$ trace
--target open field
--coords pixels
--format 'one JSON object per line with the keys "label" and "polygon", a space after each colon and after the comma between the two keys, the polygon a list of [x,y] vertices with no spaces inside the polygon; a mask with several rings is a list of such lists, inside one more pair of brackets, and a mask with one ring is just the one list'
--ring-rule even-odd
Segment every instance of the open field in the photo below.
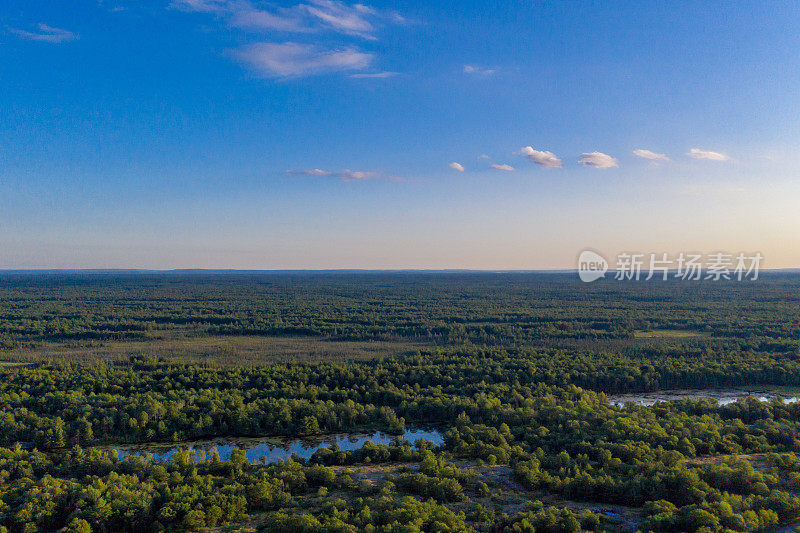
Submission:
{"label": "open field", "polygon": [[426,344],[403,341],[347,341],[308,337],[209,336],[199,337],[154,339],[145,341],[102,341],[59,343],[43,343],[35,348],[15,348],[0,353],[5,360],[2,364],[10,365],[28,362],[47,361],[91,362],[103,361],[120,362],[138,356],[154,357],[174,362],[212,362],[218,364],[235,364],[239,365],[299,362],[332,362],[359,359],[379,358],[409,354]]}

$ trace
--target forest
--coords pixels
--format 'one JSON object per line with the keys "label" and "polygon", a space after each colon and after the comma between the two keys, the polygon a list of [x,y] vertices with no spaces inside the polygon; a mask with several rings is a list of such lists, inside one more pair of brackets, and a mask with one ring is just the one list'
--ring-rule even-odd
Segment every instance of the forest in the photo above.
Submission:
{"label": "forest", "polygon": [[[0,282],[0,531],[223,531],[372,532],[788,531],[800,523],[800,402],[745,397],[724,404],[702,394],[653,405],[610,402],[615,393],[773,387],[788,398],[800,395],[800,273],[763,273],[759,280],[736,282],[637,281],[581,283],[574,274],[440,272],[175,272],[3,272]],[[209,439],[257,437],[297,438],[376,431],[397,435],[391,442],[343,450],[331,444],[308,457],[290,456],[279,462],[251,462],[239,447],[229,457],[192,451],[190,443]],[[166,460],[116,453],[117,446],[170,443],[178,450]],[[405,428],[438,428],[444,442],[404,440]]]}

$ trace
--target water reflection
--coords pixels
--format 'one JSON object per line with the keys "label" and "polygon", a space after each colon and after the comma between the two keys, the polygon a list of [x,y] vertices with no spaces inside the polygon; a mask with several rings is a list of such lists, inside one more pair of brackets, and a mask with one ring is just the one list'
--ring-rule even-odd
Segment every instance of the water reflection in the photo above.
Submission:
{"label": "water reflection", "polygon": [[800,392],[797,388],[777,387],[760,387],[754,388],[704,389],[691,389],[667,390],[645,393],[607,394],[609,402],[613,405],[621,406],[629,402],[644,406],[651,406],[657,403],[685,399],[714,398],[721,405],[731,404],[742,398],[751,397],[764,402],[780,399],[786,404],[797,402]]}
{"label": "water reflection", "polygon": [[381,432],[352,435],[346,434],[332,435],[320,438],[289,439],[285,438],[226,438],[188,443],[183,443],[179,445],[161,444],[122,446],[114,448],[121,459],[129,455],[151,456],[156,461],[168,460],[179,449],[187,449],[197,452],[203,451],[207,454],[216,449],[222,461],[229,459],[234,448],[238,447],[245,450],[247,460],[252,463],[264,462],[269,463],[284,460],[295,454],[302,458],[308,459],[320,448],[329,447],[335,443],[344,451],[359,449],[368,442],[375,444],[389,444],[399,437],[412,443],[421,438],[439,445],[444,441],[439,430],[408,429],[402,436],[388,434]]}

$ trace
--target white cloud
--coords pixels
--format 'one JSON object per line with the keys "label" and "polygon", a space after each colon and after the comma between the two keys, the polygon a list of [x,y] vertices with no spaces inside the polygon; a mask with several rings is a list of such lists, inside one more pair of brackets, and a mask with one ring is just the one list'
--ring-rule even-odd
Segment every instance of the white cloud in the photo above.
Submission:
{"label": "white cloud", "polygon": [[312,0],[307,4],[298,4],[288,7],[274,7],[267,9],[260,4],[256,5],[250,0],[173,0],[171,7],[185,11],[212,14],[226,19],[231,26],[253,30],[274,30],[290,32],[313,32],[325,29],[345,34],[373,40],[375,28],[371,20],[387,20],[400,24],[393,13],[382,13],[370,7],[360,4],[349,5],[336,0]]}
{"label": "white cloud", "polygon": [[550,151],[541,151],[533,149],[530,145],[525,147],[521,148],[519,154],[524,156],[531,161],[542,166],[552,168],[558,168],[562,167],[562,160]]}
{"label": "white cloud", "polygon": [[514,167],[511,166],[507,164],[490,164],[493,169],[505,171],[515,171]]}
{"label": "white cloud", "polygon": [[335,175],[345,181],[363,180],[372,179],[379,177],[379,173],[375,172],[355,171],[346,170]]}
{"label": "white cloud", "polygon": [[310,169],[308,170],[287,170],[285,174],[294,175],[317,176],[329,176],[333,173],[319,169]]}
{"label": "white cloud", "polygon": [[710,151],[701,150],[697,148],[693,148],[686,154],[690,157],[697,159],[705,159],[717,161],[726,161],[730,159],[727,155],[722,153]]}
{"label": "white cloud", "polygon": [[412,23],[410,20],[396,12],[389,12],[389,19],[396,24],[405,25]]}
{"label": "white cloud", "polygon": [[400,74],[398,72],[384,71],[383,72],[367,73],[359,73],[350,75],[351,78],[370,79],[381,79],[394,77]]}
{"label": "white cloud", "polygon": [[230,10],[230,6],[234,3],[229,0],[174,0],[169,7],[189,11],[218,14],[222,14],[227,12]]}
{"label": "white cloud", "polygon": [[603,153],[595,151],[590,153],[583,153],[579,161],[580,164],[596,168],[607,168],[618,167],[618,159]]}
{"label": "white cloud", "polygon": [[347,70],[357,70],[365,68],[369,65],[374,56],[352,48],[333,50],[324,50],[312,45],[289,42],[285,43],[256,43],[231,51],[230,55],[260,75],[266,77],[293,77]]}
{"label": "white cloud", "polygon": [[637,149],[633,151],[633,154],[639,157],[655,161],[669,161],[670,159],[665,154],[652,152],[652,151],[644,149]]}
{"label": "white cloud", "polygon": [[242,0],[231,5],[228,12],[229,22],[232,26],[247,30],[273,30],[299,33],[310,32],[314,29],[304,21],[301,14],[296,8],[278,9],[274,12],[256,8],[248,1]]}
{"label": "white cloud", "polygon": [[52,43],[59,43],[78,39],[78,35],[70,31],[53,27],[43,23],[37,25],[38,31],[32,32],[14,28],[9,28],[10,32],[22,38],[36,41]]}
{"label": "white cloud", "polygon": [[250,0],[173,0],[171,7],[185,11],[212,14],[227,19],[228,23],[232,26],[248,30],[273,30],[291,32],[309,32],[314,30],[307,22],[305,15],[300,6],[296,6],[288,8],[277,8],[271,11],[254,6]]}
{"label": "white cloud", "polygon": [[[349,43],[341,42],[342,34],[373,40],[380,24],[404,24],[406,20],[391,11],[380,11],[359,3],[351,5],[337,0],[313,0],[283,7],[251,0],[172,0],[170,7],[184,11],[213,15],[228,25],[250,33],[272,34],[276,32],[303,34],[331,32],[340,36],[316,37],[313,43],[278,42],[274,40],[246,45],[227,53],[264,77],[295,77],[328,72],[363,69],[373,61],[374,54],[361,51]],[[383,71],[353,75],[359,78],[385,78],[396,76],[395,72]]]}
{"label": "white cloud", "polygon": [[464,73],[469,74],[487,76],[496,73],[498,69],[494,68],[488,68],[477,65],[464,65],[463,70]]}
{"label": "white cloud", "polygon": [[464,172],[465,168],[460,164],[456,162],[450,162],[448,166],[452,169],[456,170],[460,172]]}
{"label": "white cloud", "polygon": [[481,154],[479,157],[479,159],[486,160],[490,160],[490,156],[486,154]]}
{"label": "white cloud", "polygon": [[292,175],[313,176],[323,176],[340,178],[343,181],[359,181],[378,178],[382,175],[378,172],[362,171],[355,171],[347,170],[336,172],[331,172],[319,169],[312,169],[308,170],[287,170],[286,174]]}
{"label": "white cloud", "polygon": [[364,38],[375,39],[373,35],[374,27],[366,17],[377,15],[377,11],[361,4],[350,6],[334,0],[312,0],[312,5],[303,5],[305,10],[324,24],[339,32]]}

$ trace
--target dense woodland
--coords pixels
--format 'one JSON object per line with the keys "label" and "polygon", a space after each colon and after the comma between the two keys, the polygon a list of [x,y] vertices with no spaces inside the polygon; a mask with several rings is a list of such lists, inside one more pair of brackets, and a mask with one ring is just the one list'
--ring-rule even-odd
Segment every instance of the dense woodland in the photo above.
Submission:
{"label": "dense woodland", "polygon": [[[749,282],[582,282],[567,274],[390,273],[183,273],[2,273],[0,279],[0,419],[0,527],[10,531],[179,531],[218,527],[271,531],[703,531],[771,531],[800,522],[800,403],[761,402],[751,397],[723,406],[710,399],[688,399],[651,406],[612,406],[606,394],[670,389],[773,385],[800,387],[800,274],[768,274]],[[146,351],[123,360],[75,361],[41,355],[45,348],[147,341],[155,348],[163,339],[245,335],[411,343],[413,351],[368,359],[263,363],[230,355],[215,361],[159,357]],[[249,464],[240,450],[228,460],[179,451],[166,463],[128,455],[123,461],[105,447],[123,443],[182,442],[218,436],[302,436],[382,430],[400,435],[405,427],[437,427],[445,435],[444,444],[402,441],[350,451],[323,448],[306,461],[298,457],[274,464]]]}
{"label": "dense woodland", "polygon": [[659,281],[622,283],[606,280],[582,284],[574,274],[398,273],[189,273],[28,273],[0,272],[0,341],[4,347],[33,346],[49,341],[147,340],[171,334],[206,335],[324,336],[332,339],[407,340],[453,345],[470,344],[515,347],[564,340],[630,339],[636,330],[677,329],[705,332],[720,337],[761,342],[771,351],[793,351],[800,333],[800,275],[764,273],[756,283]]}

